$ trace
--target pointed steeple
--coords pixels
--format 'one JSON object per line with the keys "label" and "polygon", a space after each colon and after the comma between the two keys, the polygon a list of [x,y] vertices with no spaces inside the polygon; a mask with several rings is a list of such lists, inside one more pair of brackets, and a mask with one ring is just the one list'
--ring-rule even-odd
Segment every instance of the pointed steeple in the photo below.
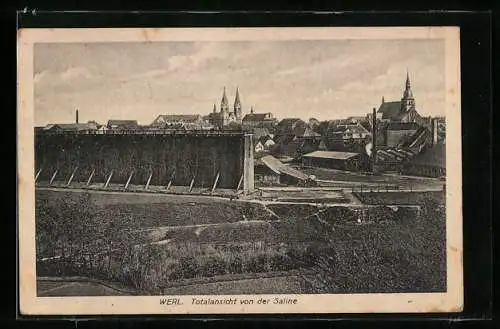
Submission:
{"label": "pointed steeple", "polygon": [[223,94],[221,102],[221,109],[220,107],[221,112],[228,112],[229,110],[229,106],[226,94],[226,87],[224,86]]}
{"label": "pointed steeple", "polygon": [[240,99],[239,93],[239,89],[237,86],[236,91],[236,92],[234,104],[234,112],[236,116],[236,117],[238,120],[241,116],[242,109],[242,105]]}
{"label": "pointed steeple", "polygon": [[213,107],[213,111],[215,114],[216,110],[216,105],[214,102]]}
{"label": "pointed steeple", "polygon": [[253,114],[254,112],[253,106],[251,106],[251,108],[250,113]]}
{"label": "pointed steeple", "polygon": [[407,69],[407,74],[406,78],[405,89],[403,96],[404,99],[408,99],[413,98],[413,96],[411,88],[411,83],[408,70]]}

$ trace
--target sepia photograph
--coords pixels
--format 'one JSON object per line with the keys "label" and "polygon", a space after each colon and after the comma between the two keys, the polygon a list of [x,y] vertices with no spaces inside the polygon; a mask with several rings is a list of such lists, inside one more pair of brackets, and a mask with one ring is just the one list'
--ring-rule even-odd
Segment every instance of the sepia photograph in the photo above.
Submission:
{"label": "sepia photograph", "polygon": [[124,314],[458,312],[463,306],[462,258],[460,87],[459,29],[453,27],[315,28],[21,29],[18,33],[18,119],[19,265],[21,312],[28,314]]}

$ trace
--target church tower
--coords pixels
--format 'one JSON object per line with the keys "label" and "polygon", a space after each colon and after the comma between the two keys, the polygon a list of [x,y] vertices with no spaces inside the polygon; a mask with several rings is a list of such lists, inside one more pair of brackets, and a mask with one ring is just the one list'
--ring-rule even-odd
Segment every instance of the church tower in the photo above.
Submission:
{"label": "church tower", "polygon": [[406,83],[405,88],[402,99],[401,100],[401,111],[407,113],[415,110],[415,101],[411,88],[411,84],[408,71],[407,72]]}
{"label": "church tower", "polygon": [[229,112],[229,106],[226,94],[226,89],[224,86],[223,94],[221,102],[220,112],[222,113],[227,112],[225,113]]}
{"label": "church tower", "polygon": [[237,120],[241,120],[242,112],[242,107],[239,95],[239,90],[237,86],[236,93],[234,104],[234,111],[236,119]]}

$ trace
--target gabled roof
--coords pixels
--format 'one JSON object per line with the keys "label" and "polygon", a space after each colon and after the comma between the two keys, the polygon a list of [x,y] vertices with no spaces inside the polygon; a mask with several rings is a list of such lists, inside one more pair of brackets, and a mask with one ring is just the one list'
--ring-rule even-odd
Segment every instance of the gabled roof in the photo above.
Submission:
{"label": "gabled roof", "polygon": [[429,166],[444,168],[446,167],[446,153],[444,144],[437,144],[433,146],[425,149],[420,153],[413,158],[410,162],[410,164]]}
{"label": "gabled roof", "polygon": [[396,121],[400,120],[401,116],[401,102],[399,101],[396,101],[392,102],[386,102],[382,103],[377,112],[382,114],[382,119],[387,119]]}
{"label": "gabled roof", "polygon": [[202,118],[201,115],[196,114],[192,114],[182,115],[172,114],[174,115],[159,115],[155,120],[153,123],[174,122],[194,122],[198,121]]}
{"label": "gabled roof", "polygon": [[242,120],[244,122],[248,122],[248,121],[252,122],[267,121],[272,121],[276,120],[272,117],[272,114],[270,117],[266,118],[270,113],[249,113],[251,114],[246,114]]}
{"label": "gabled roof", "polygon": [[328,151],[315,151],[302,156],[304,157],[308,157],[323,158],[334,159],[345,160],[355,156],[360,155],[357,153],[346,152]]}
{"label": "gabled roof", "polygon": [[297,137],[307,138],[308,137],[321,137],[321,135],[313,131],[311,128],[307,127],[297,127],[294,131],[294,135]]}
{"label": "gabled roof", "polygon": [[300,180],[306,180],[310,177],[307,175],[300,171],[284,164],[276,158],[270,155],[266,156],[265,156],[260,159],[263,163],[273,171],[277,173],[288,175]]}
{"label": "gabled roof", "polygon": [[418,130],[420,127],[417,123],[413,122],[389,122],[387,125],[387,130]]}
{"label": "gabled roof", "polygon": [[265,136],[269,136],[269,130],[267,128],[263,128],[257,127],[258,128],[253,128],[253,134],[254,138],[258,139]]}
{"label": "gabled roof", "polygon": [[124,126],[137,126],[138,124],[137,120],[108,120],[108,121],[107,125],[109,126],[111,125]]}
{"label": "gabled roof", "polygon": [[50,124],[42,128],[44,129],[42,130],[59,129],[67,131],[76,131],[83,130],[96,129],[98,128],[96,124],[90,123],[83,123],[75,124],[77,123],[73,123],[69,124]]}

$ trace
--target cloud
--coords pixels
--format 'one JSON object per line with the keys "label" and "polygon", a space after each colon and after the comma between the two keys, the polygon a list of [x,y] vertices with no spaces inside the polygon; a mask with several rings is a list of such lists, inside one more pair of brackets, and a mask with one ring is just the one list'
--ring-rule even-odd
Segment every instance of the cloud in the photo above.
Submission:
{"label": "cloud", "polygon": [[71,82],[72,80],[79,79],[89,79],[93,77],[91,73],[87,68],[83,67],[71,67],[65,71],[60,73],[60,79],[64,82]]}
{"label": "cloud", "polygon": [[111,117],[136,119],[149,123],[160,113],[210,113],[215,102],[219,106],[223,87],[227,86],[228,98],[233,102],[236,86],[239,86],[244,114],[253,105],[258,112],[273,112],[277,117],[300,116],[313,116],[321,119],[364,114],[379,104],[382,96],[389,100],[398,100],[402,94],[407,67],[409,68],[417,103],[426,112],[441,112],[444,102],[444,48],[433,42],[399,41],[293,41],[271,42],[172,42],[141,44],[123,44],[53,45],[42,49],[36,57],[35,92],[37,117],[46,122],[72,119],[74,106],[80,108],[82,117],[104,121]]}

